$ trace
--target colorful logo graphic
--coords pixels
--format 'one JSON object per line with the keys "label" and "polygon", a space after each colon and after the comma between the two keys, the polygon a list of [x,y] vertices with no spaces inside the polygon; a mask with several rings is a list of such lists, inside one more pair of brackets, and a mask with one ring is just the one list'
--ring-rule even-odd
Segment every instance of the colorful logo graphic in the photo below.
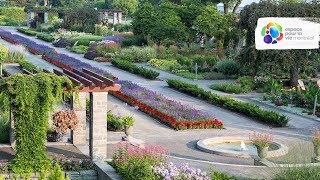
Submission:
{"label": "colorful logo graphic", "polygon": [[267,24],[267,26],[265,26],[262,28],[261,35],[264,36],[264,42],[268,44],[275,44],[279,41],[283,39],[282,27],[279,24],[270,22],[270,23]]}

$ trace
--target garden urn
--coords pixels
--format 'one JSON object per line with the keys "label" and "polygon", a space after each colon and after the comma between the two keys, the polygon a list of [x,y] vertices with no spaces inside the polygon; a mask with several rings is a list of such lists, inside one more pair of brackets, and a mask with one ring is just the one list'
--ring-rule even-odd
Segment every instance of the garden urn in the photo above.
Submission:
{"label": "garden urn", "polygon": [[125,125],[124,128],[126,136],[132,136],[133,132],[133,126],[129,126]]}
{"label": "garden urn", "polygon": [[264,147],[256,146],[257,148],[257,152],[259,157],[262,159],[266,158],[268,154],[268,148],[270,147]]}

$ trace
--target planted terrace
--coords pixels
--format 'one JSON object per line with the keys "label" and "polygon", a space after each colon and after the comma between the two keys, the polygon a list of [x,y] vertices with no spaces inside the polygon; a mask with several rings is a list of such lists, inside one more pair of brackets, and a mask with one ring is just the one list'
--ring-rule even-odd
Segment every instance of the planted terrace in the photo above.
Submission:
{"label": "planted terrace", "polygon": [[[177,130],[188,129],[213,128],[223,128],[223,123],[207,113],[195,109],[189,106],[184,105],[178,102],[168,99],[161,95],[128,81],[118,81],[123,87],[121,92],[113,92],[112,94],[116,97],[134,106],[138,106],[140,110],[144,112]],[[74,83],[78,80],[76,76],[84,68],[88,71],[92,71],[98,75],[102,75],[116,79],[115,77],[103,70],[92,66],[75,58],[55,52],[54,49],[43,45],[40,46],[35,42],[15,34],[10,33],[0,29],[0,36],[6,38],[4,39],[12,43],[25,45],[29,51],[42,52],[42,58],[55,65],[64,69],[63,74],[60,72],[54,72],[60,75],[66,75],[69,77],[74,78]],[[22,40],[16,41],[14,39],[15,37]],[[86,86],[90,86],[89,82],[87,82]]]}

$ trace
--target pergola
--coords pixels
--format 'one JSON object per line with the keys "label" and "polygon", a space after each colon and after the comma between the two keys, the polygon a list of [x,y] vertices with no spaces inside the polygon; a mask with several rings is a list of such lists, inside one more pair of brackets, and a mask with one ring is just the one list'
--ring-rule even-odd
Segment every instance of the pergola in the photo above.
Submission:
{"label": "pergola", "polygon": [[[97,10],[97,11],[99,15],[99,20],[101,24],[102,24],[109,19],[108,18],[109,14],[113,14],[113,24],[121,24],[122,22],[122,14],[125,12],[121,10],[111,9],[100,9],[102,10]],[[34,18],[36,14],[44,14],[44,23],[48,23],[49,21],[48,14],[51,13],[58,13],[60,18],[64,13],[65,15],[66,10],[60,10],[50,9],[46,10],[40,9],[30,9],[32,10],[28,10],[28,18],[27,16],[28,22],[28,26],[30,26],[30,24]]]}
{"label": "pergola", "polygon": [[[54,70],[52,72],[59,76],[65,76],[69,78],[79,89],[75,90],[72,100],[71,107],[75,112],[79,120],[78,128],[72,132],[71,138],[71,142],[80,149],[87,146],[87,137],[89,134],[89,153],[90,157],[94,160],[106,160],[107,156],[107,123],[106,119],[107,105],[107,96],[109,91],[119,91],[121,86],[115,83],[114,81],[89,70],[83,68],[82,71],[76,70],[70,71],[66,69],[62,69],[62,71]],[[89,133],[87,136],[87,125],[86,102],[87,96],[89,92],[90,105],[89,116]],[[14,146],[15,142],[13,134],[14,128],[14,121],[12,115],[10,119],[11,123],[10,141],[12,146]],[[32,75],[39,72],[36,71],[32,72],[24,69],[21,71],[25,74]],[[4,76],[10,76],[12,75],[4,70]],[[70,85],[66,84],[65,86],[69,89]],[[51,73],[51,72],[44,70],[44,72]]]}

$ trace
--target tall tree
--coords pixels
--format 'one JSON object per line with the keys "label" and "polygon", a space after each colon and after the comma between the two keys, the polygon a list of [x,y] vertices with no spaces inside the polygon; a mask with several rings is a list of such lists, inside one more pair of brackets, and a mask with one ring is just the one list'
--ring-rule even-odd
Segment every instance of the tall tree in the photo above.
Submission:
{"label": "tall tree", "polygon": [[242,51],[239,59],[243,65],[247,66],[254,70],[255,74],[263,64],[267,63],[273,66],[280,64],[284,68],[289,69],[290,75],[290,82],[291,86],[297,86],[298,82],[299,68],[311,63],[317,60],[319,56],[319,50],[271,50],[259,51],[255,49],[255,31],[257,20],[262,17],[320,17],[320,4],[302,3],[288,3],[284,2],[280,3],[268,2],[262,2],[258,3],[253,3],[243,9],[240,15],[240,29],[244,30],[246,34],[246,45]]}
{"label": "tall tree", "polygon": [[123,10],[125,13],[125,19],[128,14],[132,15],[136,10],[138,6],[138,0],[114,0],[113,3],[113,7],[117,8],[118,9]]}

